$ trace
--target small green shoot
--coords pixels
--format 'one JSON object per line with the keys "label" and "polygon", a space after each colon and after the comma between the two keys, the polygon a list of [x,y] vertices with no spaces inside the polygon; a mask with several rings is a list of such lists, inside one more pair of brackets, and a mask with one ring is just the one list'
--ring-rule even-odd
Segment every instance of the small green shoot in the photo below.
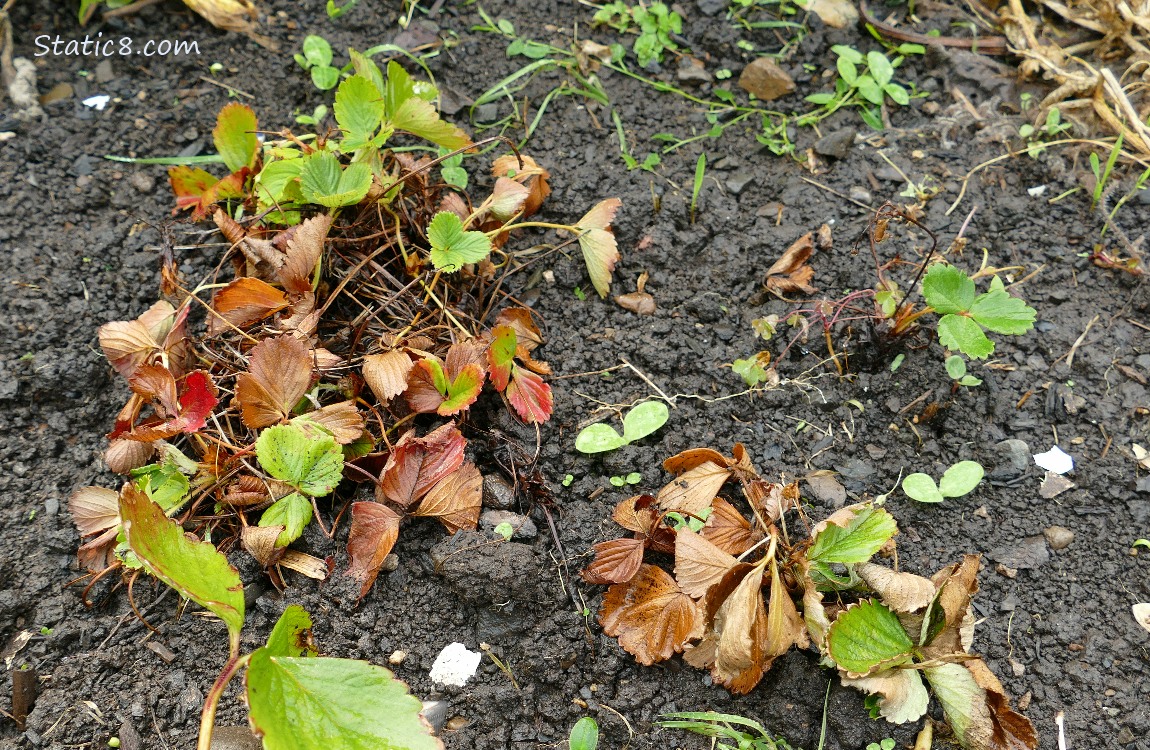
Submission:
{"label": "small green shoot", "polygon": [[901,353],[894,357],[890,365],[890,371],[893,373],[897,371],[901,366],[905,359],[905,354]]}
{"label": "small green shoot", "polygon": [[735,742],[735,745],[722,744],[717,747],[741,750],[793,750],[792,746],[780,737],[773,737],[760,723],[741,716],[714,712],[682,712],[663,714],[668,718],[656,722],[661,727],[671,729],[682,729],[696,734]]}
{"label": "small green shoot", "polygon": [[594,717],[582,717],[573,726],[569,736],[569,750],[598,750],[599,729]]}
{"label": "small green shoot", "polygon": [[639,472],[632,472],[624,476],[611,476],[609,482],[616,487],[623,487],[629,485],[633,485],[637,484],[641,481],[642,477]]}
{"label": "small green shoot", "polygon": [[700,153],[696,163],[692,192],[692,197],[690,207],[690,219],[692,224],[695,224],[696,208],[698,199],[703,185],[707,161],[705,153]]}
{"label": "small green shoot", "polygon": [[740,376],[747,385],[752,388],[770,380],[770,374],[768,369],[771,357],[770,352],[760,352],[754,356],[743,359],[736,359],[731,365],[731,369]]}
{"label": "small green shoot", "polygon": [[949,376],[961,386],[968,387],[974,387],[979,385],[984,381],[967,373],[967,366],[965,361],[960,355],[950,355],[945,361],[945,367]]}
{"label": "small green shoot", "polygon": [[494,532],[499,535],[502,536],[505,541],[510,541],[514,534],[514,527],[508,522],[502,522],[494,527]]}
{"label": "small green shoot", "polygon": [[586,301],[586,295],[583,291],[580,286],[576,286],[573,290],[574,296],[580,301]]}
{"label": "small green shoot", "polygon": [[1139,538],[1133,542],[1132,546],[1133,548],[1142,547],[1150,550],[1150,539],[1144,538]]}
{"label": "small green shoot", "polygon": [[697,514],[693,515],[686,515],[674,511],[668,512],[665,516],[666,521],[671,527],[677,531],[687,527],[691,532],[698,533],[703,529],[714,510],[712,507],[707,507]]}
{"label": "small green shoot", "polygon": [[639,4],[630,6],[622,0],[615,0],[599,9],[593,17],[593,24],[606,25],[622,33],[637,32],[638,36],[631,47],[638,58],[640,67],[646,67],[654,62],[661,62],[665,51],[678,49],[670,34],[682,34],[682,17],[665,3],[658,0],[647,5]]}
{"label": "small green shoot", "polygon": [[296,53],[293,58],[304,70],[310,73],[313,84],[320,90],[329,90],[335,87],[340,77],[340,69],[332,66],[333,52],[329,42],[325,38],[315,35],[308,35],[303,42],[302,54]]}
{"label": "small green shoot", "polygon": [[446,157],[440,162],[441,176],[446,183],[462,190],[466,189],[468,185],[468,173],[462,166],[463,156],[462,152],[447,156],[451,151],[442,147],[439,152],[439,157]]}
{"label": "small green shoot", "polygon": [[832,50],[837,56],[836,65],[837,75],[834,92],[820,92],[806,96],[806,101],[820,106],[823,110],[801,117],[800,124],[807,124],[822,119],[845,106],[856,106],[862,118],[874,130],[883,130],[880,108],[885,102],[905,106],[909,104],[911,94],[903,86],[893,81],[895,69],[900,66],[908,54],[921,54],[925,50],[919,45],[903,45],[895,49],[893,60],[879,51],[872,51],[865,55],[852,47],[844,45],[833,45]]}
{"label": "small green shoot", "polygon": [[877,743],[872,742],[868,744],[866,750],[894,750],[897,742],[891,738],[886,738]]}
{"label": "small green shoot", "polygon": [[1109,182],[1113,168],[1121,151],[1124,138],[1124,134],[1120,132],[1112,148],[1104,169],[1100,167],[1099,158],[1097,152],[1091,152],[1089,156],[1089,162],[1095,181],[1092,197],[1091,209],[1097,207],[1106,191],[1106,187]]}
{"label": "small green shoot", "polygon": [[359,0],[348,0],[343,6],[337,6],[334,0],[327,0],[326,7],[326,12],[328,17],[333,20],[337,19],[350,11],[358,4]]}
{"label": "small green shoot", "polygon": [[963,271],[943,264],[934,264],[927,270],[921,289],[928,306],[941,315],[938,325],[938,334],[941,345],[976,359],[984,359],[994,352],[995,345],[986,335],[986,330],[1006,335],[1020,335],[1030,330],[1038,314],[1022,300],[1007,293],[999,276],[993,277],[988,291],[977,295],[974,280]]}
{"label": "small green shoot", "polygon": [[576,438],[576,449],[582,453],[591,454],[613,450],[641,439],[655,432],[665,424],[669,417],[668,405],[660,401],[647,401],[634,406],[623,419],[623,435],[621,436],[609,425],[602,423],[592,424],[583,429]]}
{"label": "small green shoot", "polygon": [[299,114],[295,116],[295,121],[300,124],[315,126],[319,124],[327,115],[329,110],[327,106],[321,104],[316,107],[310,115],[304,114]]}
{"label": "small green shoot", "polygon": [[562,482],[562,486],[566,487],[570,487],[574,480],[574,476],[571,474],[566,474]]}
{"label": "small green shoot", "polygon": [[926,503],[940,503],[946,498],[962,497],[975,489],[984,478],[984,468],[979,462],[967,460],[955,464],[946,470],[937,485],[929,475],[922,473],[913,473],[904,478],[902,485],[904,492],[915,501]]}
{"label": "small green shoot", "polygon": [[1071,123],[1062,121],[1060,111],[1057,107],[1053,107],[1048,110],[1046,118],[1043,124],[1037,127],[1029,123],[1022,125],[1019,129],[1019,135],[1027,141],[1027,154],[1033,158],[1037,158],[1046,148],[1046,141],[1053,140],[1072,128]]}

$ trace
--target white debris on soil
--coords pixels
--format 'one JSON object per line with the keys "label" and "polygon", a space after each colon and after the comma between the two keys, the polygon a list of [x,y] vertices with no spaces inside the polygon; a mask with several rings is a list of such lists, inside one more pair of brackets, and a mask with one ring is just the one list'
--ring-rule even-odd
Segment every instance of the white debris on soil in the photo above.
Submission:
{"label": "white debris on soil", "polygon": [[86,106],[101,111],[103,111],[112,98],[108,95],[95,95],[82,100],[82,103]]}
{"label": "white debris on soil", "polygon": [[481,653],[468,650],[462,643],[454,642],[444,648],[434,662],[429,675],[432,681],[440,684],[461,687],[475,674],[482,657]]}
{"label": "white debris on soil", "polygon": [[1073,471],[1074,467],[1074,462],[1072,457],[1064,452],[1056,445],[1050,451],[1033,456],[1035,463],[1041,468],[1059,475]]}
{"label": "white debris on soil", "polygon": [[1139,625],[1148,632],[1150,632],[1150,603],[1140,603],[1132,606],[1132,610],[1135,618]]}

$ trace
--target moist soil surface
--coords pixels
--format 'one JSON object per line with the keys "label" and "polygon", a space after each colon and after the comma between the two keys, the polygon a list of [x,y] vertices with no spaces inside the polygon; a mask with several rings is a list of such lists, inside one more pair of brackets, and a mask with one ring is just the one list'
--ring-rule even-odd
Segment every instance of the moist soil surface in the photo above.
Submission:
{"label": "moist soil surface", "polygon": [[[848,110],[821,124],[821,135],[848,130],[840,159],[807,154],[820,134],[807,127],[791,132],[803,162],[774,156],[756,143],[751,120],[666,155],[655,173],[625,170],[608,110],[575,96],[554,97],[525,149],[553,173],[543,220],[571,222],[602,197],[619,196],[617,292],[628,292],[643,271],[658,308],[648,317],[573,290],[591,288],[579,256],[552,255],[551,276],[522,274],[515,292],[546,321],[544,356],[555,370],[555,417],[542,428],[539,467],[557,495],[562,559],[537,508],[538,536],[523,543],[478,545],[471,535],[446,540],[437,524],[416,524],[400,537],[397,565],[357,607],[355,585],[339,572],[323,585],[294,577],[281,595],[242,553],[232,555],[249,589],[244,650],[259,646],[287,603],[302,603],[314,616],[323,653],[384,663],[397,650],[408,654],[396,671],[418,697],[446,701],[447,748],[557,747],[581,715],[597,717],[605,748],[706,748],[704,739],[654,726],[664,712],[714,709],[755,718],[797,747],[816,748],[825,716],[827,749],[859,750],[889,735],[908,748],[918,730],[869,719],[860,693],[840,687],[812,653],[793,651],[747,696],[732,696],[677,658],[652,668],[638,665],[573,604],[570,592],[595,613],[604,591],[573,578],[594,543],[616,536],[609,510],[626,495],[608,477],[640,471],[645,492],[668,481],[660,461],[685,448],[745,444],[764,477],[834,471],[848,502],[885,493],[908,471],[938,474],[959,459],[984,463],[989,477],[972,495],[928,506],[894,491],[886,505],[900,522],[899,564],[926,575],[971,553],[983,554],[975,646],[1037,727],[1042,748],[1058,747],[1055,715],[1063,713],[1069,748],[1150,748],[1150,636],[1135,623],[1130,606],[1150,599],[1150,553],[1134,554],[1132,541],[1150,535],[1150,485],[1131,456],[1132,443],[1150,444],[1150,291],[1136,276],[1095,267],[1087,256],[1096,243],[1121,251],[1089,205],[1089,186],[1053,203],[1049,199],[1084,184],[1086,154],[1066,149],[1000,160],[970,177],[960,206],[947,214],[970,170],[1017,147],[1019,85],[1011,68],[994,59],[952,50],[909,59],[897,74],[929,95],[889,112],[891,128],[876,134]],[[36,668],[41,690],[24,731],[0,718],[0,743],[12,747],[102,747],[115,735],[124,747],[193,747],[202,701],[225,657],[224,629],[156,584],[138,581],[133,596],[155,633],[133,616],[124,587],[101,581],[85,606],[67,497],[81,484],[118,485],[102,464],[103,439],[128,392],[99,351],[95,330],[103,322],[135,318],[156,299],[161,234],[175,239],[183,275],[196,279],[219,260],[220,237],[170,214],[174,204],[162,167],[107,162],[103,154],[150,156],[209,153],[214,117],[234,87],[272,130],[293,125],[293,115],[330,101],[290,59],[307,33],[323,34],[337,50],[394,41],[408,47],[445,37],[454,44],[428,62],[440,83],[471,99],[525,63],[505,55],[506,38],[478,31],[476,6],[452,7],[399,33],[399,3],[365,3],[333,22],[318,3],[264,2],[265,31],[282,46],[279,53],[213,28],[172,1],[81,30],[72,4],[35,0],[13,8],[16,54],[35,59],[41,93],[67,82],[75,94],[47,107],[44,120],[0,123],[15,135],[0,144],[4,263],[0,316],[0,546],[0,645],[27,629],[34,636],[11,663]],[[971,366],[982,386],[956,389],[943,369],[944,353],[929,330],[891,350],[879,349],[863,325],[836,345],[852,353],[849,375],[840,378],[819,335],[790,349],[777,388],[750,396],[730,362],[783,344],[756,340],[750,321],[794,305],[762,294],[763,273],[797,237],[828,224],[835,242],[811,260],[821,295],[874,286],[874,262],[851,244],[883,201],[904,202],[905,181],[882,155],[913,180],[939,190],[920,215],[945,249],[969,215],[960,267],[1009,266],[1018,291],[1039,313],[1035,330],[1021,337],[999,337],[991,360]],[[615,73],[601,78],[640,160],[658,132],[705,133],[704,111],[689,101]],[[661,395],[674,402],[667,426],[639,443],[594,458],[573,451],[576,429],[600,409]],[[766,52],[780,47],[772,31],[741,32],[702,2],[688,7],[683,37],[709,71],[742,69],[752,58],[735,44],[746,37]],[[39,33],[74,39],[99,31],[111,37],[197,40],[198,57],[33,57]],[[493,2],[484,7],[525,36],[563,45],[588,35],[591,9],[572,2]],[[781,110],[805,109],[801,96],[819,89],[835,43],[873,48],[864,30],[826,28],[811,18],[811,32],[782,64],[797,80],[797,93],[776,103]],[[516,682],[487,659],[466,688],[438,688],[427,675],[436,654],[451,641],[490,645]],[[1074,457],[1073,489],[1043,500],[1032,455],[1058,445]],[[893,226],[883,257],[916,258],[931,245],[922,231]],[[535,445],[535,434],[493,408],[476,408],[471,423]],[[346,569],[345,528],[335,541],[309,531],[298,546]],[[1117,216],[1133,239],[1150,224],[1146,195],[1133,198]],[[845,499],[802,484],[808,515],[818,520]],[[694,221],[689,207],[696,156],[704,145],[710,161]],[[563,73],[539,75],[516,102],[534,109]],[[218,725],[243,725],[246,717],[233,684],[222,702]],[[1135,175],[1119,167],[1115,197],[1129,191]],[[95,93],[114,97],[102,112],[80,102]],[[490,156],[465,162],[482,184]],[[674,60],[652,77],[677,84]],[[591,37],[611,44],[615,32],[597,30]],[[453,118],[473,129],[465,108]]]}

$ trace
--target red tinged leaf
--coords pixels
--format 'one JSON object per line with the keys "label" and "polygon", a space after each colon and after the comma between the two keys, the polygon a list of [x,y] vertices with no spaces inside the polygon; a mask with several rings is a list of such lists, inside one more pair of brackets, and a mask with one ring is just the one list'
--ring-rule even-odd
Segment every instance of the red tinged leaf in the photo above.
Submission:
{"label": "red tinged leaf", "polygon": [[485,347],[469,342],[461,342],[452,345],[448,351],[445,363],[431,356],[416,362],[408,377],[408,387],[404,394],[410,408],[419,413],[436,412],[442,416],[451,416],[469,408],[477,399],[482,389],[486,374],[483,364],[486,360]]}
{"label": "red tinged leaf", "polygon": [[631,580],[642,566],[645,548],[645,539],[641,537],[635,538],[624,538],[611,540],[594,545],[595,558],[580,574],[584,581],[590,584],[615,584],[624,583]]}
{"label": "red tinged leaf", "polygon": [[478,364],[470,363],[461,370],[448,385],[446,398],[436,410],[440,416],[452,416],[466,410],[477,400],[482,388],[485,377],[485,372]]}
{"label": "red tinged leaf", "polygon": [[187,375],[181,384],[177,399],[176,383],[170,372],[159,366],[147,366],[139,369],[129,384],[137,394],[153,401],[158,417],[150,421],[135,427],[125,434],[116,433],[115,437],[144,442],[166,439],[180,433],[195,433],[205,426],[207,418],[218,403],[216,388],[207,372],[198,370]]}
{"label": "red tinged leaf", "polygon": [[542,203],[551,192],[548,184],[549,172],[537,164],[533,158],[524,154],[519,156],[508,154],[495,159],[492,166],[492,173],[495,178],[508,178],[525,186],[529,192],[522,206],[523,216],[527,217],[537,212]]}
{"label": "red tinged leaf", "polygon": [[581,231],[578,239],[592,283],[601,298],[605,298],[609,292],[614,268],[620,258],[616,240],[610,226],[621,204],[620,199],[612,198],[600,202],[584,215],[575,225]]}
{"label": "red tinged leaf", "polygon": [[243,423],[250,428],[256,429],[276,424],[288,418],[294,406],[309,389],[312,378],[312,354],[307,344],[293,336],[285,334],[278,337],[265,339],[252,348],[249,357],[249,372],[240,374],[237,378],[234,404],[240,408]]}
{"label": "red tinged leaf", "polygon": [[226,176],[207,189],[201,197],[200,203],[193,212],[192,217],[193,221],[202,221],[209,215],[211,207],[218,201],[230,199],[241,199],[245,197],[244,185],[250,173],[249,168],[245,167],[240,170]]}
{"label": "red tinged leaf", "polygon": [[528,352],[532,352],[544,342],[530,311],[522,307],[511,307],[500,312],[495,321],[496,327],[503,326],[509,326],[515,331],[518,347],[524,349]]}
{"label": "red tinged leaf", "polygon": [[200,430],[206,423],[207,418],[218,403],[217,392],[208,373],[200,369],[189,374],[184,381],[184,389],[180,397],[180,411],[179,415],[180,431],[190,433]]}
{"label": "red tinged leaf", "polygon": [[454,424],[448,423],[419,439],[413,430],[405,434],[396,444],[383,469],[376,491],[376,498],[380,501],[389,500],[406,509],[421,499],[438,482],[455,471],[463,464],[466,441]]}
{"label": "red tinged leaf", "polygon": [[384,560],[393,548],[398,538],[401,516],[387,506],[376,502],[354,502],[351,507],[352,521],[347,544],[350,562],[347,574],[360,583],[359,599],[366,596],[377,577]]}
{"label": "red tinged leaf", "polygon": [[172,190],[176,197],[177,210],[193,208],[198,207],[205,192],[218,182],[217,178],[203,169],[186,166],[175,166],[168,169],[168,174]]}
{"label": "red tinged leaf", "polygon": [[508,325],[499,325],[492,329],[492,340],[487,352],[491,379],[492,383],[498,392],[503,393],[508,386],[517,346],[517,337],[514,328]]}
{"label": "red tinged leaf", "polygon": [[444,401],[447,388],[446,377],[442,365],[438,360],[431,358],[425,358],[415,362],[409,373],[404,397],[412,411],[419,413],[428,413],[435,412]]}
{"label": "red tinged leaf", "polygon": [[214,295],[211,306],[218,316],[212,315],[208,317],[208,334],[215,335],[229,328],[228,324],[242,329],[287,307],[289,303],[284,293],[261,280],[253,277],[244,277],[232,281]]}
{"label": "red tinged leaf", "polygon": [[435,484],[427,493],[413,515],[425,517],[435,517],[443,524],[448,533],[453,534],[461,529],[474,530],[477,525],[482,504],[482,475],[472,463],[463,463],[458,469]]}
{"label": "red tinged leaf", "polygon": [[681,591],[671,576],[657,566],[644,564],[629,582],[611,586],[608,590],[599,613],[599,621],[607,635],[617,637],[621,646],[641,663],[648,666],[671,657],[674,653],[682,651],[688,641],[700,635],[701,614],[697,605],[689,596]]}
{"label": "red tinged leaf", "polygon": [[513,376],[506,390],[508,400],[522,420],[531,423],[543,423],[549,419],[553,410],[553,396],[551,388],[539,375],[516,365],[513,370]]}

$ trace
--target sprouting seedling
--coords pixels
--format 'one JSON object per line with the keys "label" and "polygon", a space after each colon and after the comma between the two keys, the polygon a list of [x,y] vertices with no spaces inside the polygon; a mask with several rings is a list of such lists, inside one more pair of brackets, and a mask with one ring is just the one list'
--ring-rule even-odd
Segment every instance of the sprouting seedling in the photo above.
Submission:
{"label": "sprouting seedling", "polygon": [[314,85],[320,90],[328,90],[334,87],[338,83],[340,75],[340,69],[332,66],[333,52],[329,42],[325,38],[315,35],[308,35],[303,42],[302,54],[296,53],[293,58],[304,70],[309,71]]}
{"label": "sprouting seedling", "polygon": [[695,221],[696,209],[697,201],[703,185],[706,167],[706,156],[705,152],[699,155],[696,165],[692,190],[692,198],[690,206],[690,216],[692,225]]}
{"label": "sprouting seedling", "polygon": [[570,487],[574,480],[574,476],[568,473],[564,477],[562,481],[562,486],[566,487]]}
{"label": "sprouting seedling", "polygon": [[773,736],[758,722],[743,716],[713,712],[680,712],[664,714],[667,718],[656,722],[661,727],[671,729],[680,729],[701,735],[733,741],[736,745],[721,743],[718,747],[736,747],[748,750],[792,750],[791,746],[781,737]]}
{"label": "sprouting seedling", "polygon": [[591,454],[614,450],[648,436],[663,426],[669,418],[669,411],[665,403],[658,401],[646,401],[632,408],[623,419],[623,435],[621,436],[609,425],[602,423],[592,424],[583,429],[576,438],[576,449],[583,453]]}
{"label": "sprouting seedling", "polygon": [[609,482],[616,487],[623,487],[627,485],[634,485],[639,483],[643,476],[638,472],[632,472],[624,476],[611,476]]}
{"label": "sprouting seedling", "polygon": [[960,269],[936,263],[926,272],[922,286],[922,292],[928,306],[941,316],[938,325],[938,337],[943,346],[961,352],[974,359],[984,359],[994,352],[995,345],[986,335],[985,330],[1007,335],[1020,335],[1030,330],[1038,314],[1022,300],[1007,293],[1001,279],[997,275],[993,278],[987,292],[977,295],[974,280]]}
{"label": "sprouting seedling", "polygon": [[493,530],[495,534],[499,535],[506,541],[510,541],[514,534],[515,529],[511,523],[505,521],[496,525]]}
{"label": "sprouting seedling", "polygon": [[877,743],[873,742],[868,744],[866,750],[894,750],[897,742],[891,738],[886,738]]}
{"label": "sprouting seedling", "polygon": [[318,431],[310,435],[301,425],[275,425],[262,431],[256,442],[256,454],[261,467],[275,478],[290,485],[295,491],[275,501],[262,515],[258,525],[262,527],[282,526],[283,530],[276,541],[276,546],[283,548],[299,537],[312,518],[312,499],[330,494],[343,476],[343,455],[334,438]]}
{"label": "sprouting seedling", "polygon": [[[230,655],[219,677],[205,696],[197,749],[209,750],[218,705],[230,680],[246,669],[244,694],[253,728],[262,736],[264,748],[339,746],[351,750],[386,747],[408,750],[442,750],[442,745],[420,716],[421,703],[386,669],[362,661],[319,657],[311,636],[312,619],[299,605],[288,606],[274,627],[266,645],[248,654],[240,654],[240,635],[244,620],[243,585],[236,571],[210,543],[190,540],[178,523],[167,518],[161,508],[141,492],[129,490],[122,494],[119,507],[130,549],[151,574],[219,617],[227,625]],[[346,691],[347,684],[357,685],[352,699]]]}
{"label": "sprouting seedling", "polygon": [[582,717],[573,726],[569,736],[569,750],[598,750],[599,729],[594,717]]}
{"label": "sprouting seedling", "polygon": [[1121,151],[1124,138],[1124,133],[1119,133],[1108,158],[1104,170],[1101,166],[1097,152],[1091,152],[1089,156],[1089,162],[1095,181],[1092,197],[1091,208],[1096,207],[1100,202],[1108,184],[1114,166]]}
{"label": "sprouting seedling", "polygon": [[931,503],[941,502],[946,498],[955,498],[963,496],[974,490],[984,477],[984,468],[978,462],[969,460],[956,463],[946,470],[936,486],[932,477],[924,473],[914,473],[907,476],[902,483],[903,490],[911,498],[920,502]]}
{"label": "sprouting seedling", "polygon": [[950,377],[960,385],[966,387],[972,387],[980,385],[983,381],[978,378],[968,374],[966,362],[959,355],[951,355],[945,361],[945,367]]}

